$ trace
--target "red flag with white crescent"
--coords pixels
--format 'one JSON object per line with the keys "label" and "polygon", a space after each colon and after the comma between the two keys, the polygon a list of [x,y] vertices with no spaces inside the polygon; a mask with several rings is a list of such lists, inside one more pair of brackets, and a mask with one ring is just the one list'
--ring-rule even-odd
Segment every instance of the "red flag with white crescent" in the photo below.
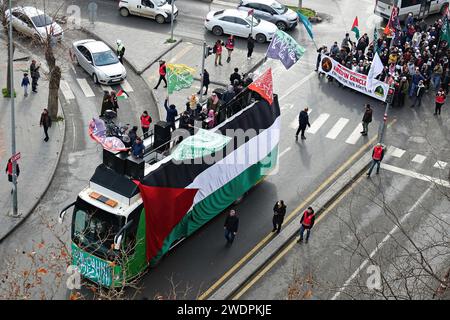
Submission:
{"label": "red flag with white crescent", "polygon": [[256,92],[271,105],[273,101],[273,84],[271,68],[268,69],[268,70],[257,79],[251,83],[248,87],[251,90]]}

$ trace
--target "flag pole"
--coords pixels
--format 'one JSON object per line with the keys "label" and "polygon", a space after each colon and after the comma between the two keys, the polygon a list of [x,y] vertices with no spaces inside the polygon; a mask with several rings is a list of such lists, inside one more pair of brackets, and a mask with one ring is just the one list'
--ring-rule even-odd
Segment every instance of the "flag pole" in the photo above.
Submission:
{"label": "flag pole", "polygon": [[251,17],[251,37],[253,37],[253,20],[254,12],[252,12]]}

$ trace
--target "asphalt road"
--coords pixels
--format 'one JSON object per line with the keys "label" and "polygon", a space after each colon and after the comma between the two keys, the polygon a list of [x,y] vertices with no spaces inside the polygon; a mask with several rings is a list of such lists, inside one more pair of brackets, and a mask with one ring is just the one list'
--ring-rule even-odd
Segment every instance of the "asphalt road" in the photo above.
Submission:
{"label": "asphalt road", "polygon": [[[270,61],[263,67],[272,66],[274,73],[274,91],[279,94],[282,111],[282,137],[280,143],[280,166],[277,174],[268,177],[264,182],[255,187],[236,209],[241,218],[239,234],[232,248],[226,249],[222,233],[224,216],[220,215],[167,255],[156,268],[151,269],[142,281],[143,291],[141,295],[151,299],[158,294],[174,298],[172,284],[176,286],[176,299],[195,298],[210,286],[270,232],[273,203],[279,199],[284,199],[290,212],[324,181],[373,138],[378,129],[384,110],[379,102],[357,93],[340,88],[334,83],[329,83],[312,72],[315,66],[316,55],[314,47],[303,29],[298,28],[290,34],[308,49],[299,63],[286,72],[278,62]],[[54,232],[65,241],[69,241],[67,230],[56,228],[56,231],[49,231],[42,222],[41,216],[53,219],[64,205],[73,201],[80,190],[85,187],[96,165],[101,162],[101,151],[86,135],[87,121],[99,112],[102,89],[93,85],[89,78],[85,80],[94,93],[94,97],[86,97],[77,79],[87,78],[83,71],[69,68],[64,69],[64,77],[74,94],[77,104],[72,99],[65,107],[67,126],[67,139],[56,177],[43,201],[34,214],[0,248],[0,256],[15,256],[15,250],[31,250],[35,242],[42,238],[51,243],[57,241]],[[372,2],[345,0],[315,3],[315,9],[328,15],[326,21],[314,27],[316,42],[329,44],[341,40],[353,21],[355,11],[362,16],[368,15],[367,24],[361,22],[361,32],[373,30]],[[209,4],[197,1],[180,1],[178,5],[181,12],[176,25],[175,34],[199,41],[204,38],[211,43],[215,38],[204,30],[203,19],[209,9]],[[137,117],[149,101],[148,96],[139,78],[129,72],[129,81],[134,90],[130,99],[122,104],[119,114],[120,119],[127,123],[137,121]],[[311,107],[310,122],[329,116],[316,133],[307,133],[307,141],[295,143],[294,137],[297,114],[305,106]],[[368,139],[359,138],[354,144],[345,142],[356,129],[362,117],[364,103],[374,104],[374,122],[370,125]],[[97,1],[99,6],[98,19],[123,24],[124,18],[114,9],[116,2],[106,1]],[[148,28],[152,31],[168,33],[169,25],[158,25],[152,21],[136,17],[130,17],[125,19],[130,28]],[[418,120],[414,114],[405,108],[392,111],[391,116],[406,119],[413,124]],[[86,37],[77,31],[67,33],[66,42]],[[338,122],[343,124],[342,131],[334,130],[335,135],[326,136]],[[66,291],[62,287],[53,297],[65,298]],[[245,41],[238,41],[237,46],[245,46]],[[19,259],[22,265],[26,266],[26,259]],[[265,50],[265,46],[258,46],[257,50]],[[79,1],[65,1],[68,3],[79,3]]]}

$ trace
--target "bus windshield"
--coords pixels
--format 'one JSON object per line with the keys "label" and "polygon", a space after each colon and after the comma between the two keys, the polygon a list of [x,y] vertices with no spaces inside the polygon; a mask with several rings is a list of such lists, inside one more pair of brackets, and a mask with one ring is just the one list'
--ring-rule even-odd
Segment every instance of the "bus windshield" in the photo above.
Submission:
{"label": "bus windshield", "polygon": [[112,249],[114,237],[124,224],[124,218],[104,211],[91,205],[79,198],[75,206],[74,211],[72,225],[72,241],[81,249],[102,257],[106,259],[113,259],[117,254]]}

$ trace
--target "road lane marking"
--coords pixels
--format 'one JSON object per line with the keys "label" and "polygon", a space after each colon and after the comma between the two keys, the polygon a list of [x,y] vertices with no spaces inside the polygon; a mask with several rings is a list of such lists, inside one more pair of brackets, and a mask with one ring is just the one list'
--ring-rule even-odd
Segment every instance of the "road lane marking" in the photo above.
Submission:
{"label": "road lane marking", "polygon": [[95,95],[91,88],[86,80],[87,79],[82,78],[78,78],[76,79],[85,96],[88,97],[94,97]]}
{"label": "road lane marking", "polygon": [[311,72],[311,73],[301,80],[287,90],[285,94],[284,94],[279,98],[279,102],[280,101],[288,96],[311,78],[317,73],[314,71]]}
{"label": "road lane marking", "polygon": [[111,86],[101,85],[102,90],[103,92],[105,91],[112,92],[110,91],[114,90]]}
{"label": "road lane marking", "polygon": [[288,148],[281,152],[279,156],[280,159],[284,154],[285,154],[291,150],[291,147],[288,147]]}
{"label": "road lane marking", "polygon": [[215,4],[223,6],[228,7],[236,8],[237,6],[237,4],[236,3],[232,3],[218,0],[214,0],[213,2],[212,0],[212,4]]}
{"label": "road lane marking", "polygon": [[414,162],[421,164],[423,163],[426,158],[425,156],[418,154],[417,153],[411,161]]}
{"label": "road lane marking", "polygon": [[381,168],[397,173],[414,178],[424,181],[432,182],[432,183],[441,185],[442,186],[450,188],[450,182],[437,178],[426,175],[409,170],[408,170],[391,165],[383,163],[381,163]]}
{"label": "road lane marking", "polygon": [[361,133],[360,133],[363,129],[362,123],[359,123],[358,125],[351,134],[345,142],[349,144],[355,144],[361,136]]}
{"label": "road lane marking", "polygon": [[75,97],[66,80],[60,80],[60,88],[67,102],[69,100],[75,99]]}
{"label": "road lane marking", "polygon": [[324,114],[320,114],[319,116],[312,124],[307,130],[308,133],[315,134],[320,128],[327,120],[330,116],[330,114],[326,113],[322,113]]}
{"label": "road lane marking", "polygon": [[422,201],[425,197],[432,190],[433,186],[432,184],[421,196],[413,205],[408,211],[398,222],[394,227],[383,239],[375,248],[370,254],[368,259],[367,257],[363,262],[347,280],[341,288],[336,293],[330,300],[336,300],[340,295],[353,280],[367,264],[384,245],[399,228],[399,225],[402,225],[415,209]]}
{"label": "road lane marking", "polygon": [[290,123],[289,127],[293,129],[297,129],[299,124],[298,125],[298,121],[299,120],[295,119]]}
{"label": "road lane marking", "polygon": [[[297,237],[294,237],[286,248],[280,253],[270,260],[270,263],[265,266],[257,275],[253,277],[251,281],[247,284],[232,297],[232,300],[237,300],[246,292],[257,282],[282,258],[297,244]],[[360,183],[364,176],[361,176],[346,190],[335,200],[320,214],[316,220],[315,225],[317,226],[321,219],[329,213],[336,205],[340,203],[345,196],[349,193]]]}
{"label": "road lane marking", "polygon": [[445,169],[446,165],[447,167],[447,162],[441,161],[437,161],[433,166],[433,167],[441,169]]}
{"label": "road lane marking", "polygon": [[129,84],[128,80],[125,79],[120,85],[122,89],[126,92],[132,92],[134,91],[130,84]]}
{"label": "road lane marking", "polygon": [[392,156],[399,158],[401,158],[405,152],[405,150],[392,146],[389,149],[388,154],[390,154]]}
{"label": "road lane marking", "polygon": [[328,138],[334,140],[344,128],[347,124],[349,121],[349,119],[345,118],[340,118],[331,129],[326,136],[326,138]]}
{"label": "road lane marking", "polygon": [[[358,157],[372,144],[377,140],[377,136],[374,136],[356,152],[343,164],[332,174],[314,191],[285,218],[283,225],[286,225],[301,210],[308,204],[333,181]],[[243,257],[235,264],[209,288],[198,297],[198,300],[204,300],[238,269],[267,243],[272,238],[272,233],[270,233],[257,244]],[[395,118],[388,126],[396,122]]]}

